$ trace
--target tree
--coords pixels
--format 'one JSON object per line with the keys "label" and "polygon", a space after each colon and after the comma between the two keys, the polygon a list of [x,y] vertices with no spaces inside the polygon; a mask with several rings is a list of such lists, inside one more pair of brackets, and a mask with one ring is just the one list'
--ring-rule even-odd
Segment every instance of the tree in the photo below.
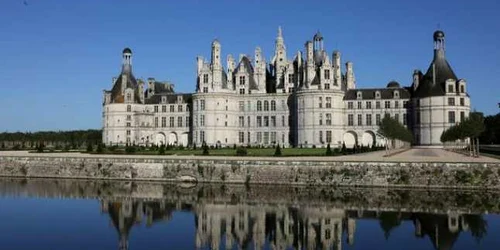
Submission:
{"label": "tree", "polygon": [[326,156],[330,156],[333,155],[333,151],[332,151],[329,143],[327,144],[326,153],[325,152]]}
{"label": "tree", "polygon": [[282,154],[281,149],[279,144],[277,144],[275,151],[274,156],[282,156]]}
{"label": "tree", "polygon": [[[397,120],[394,118],[389,117],[391,116],[384,116],[380,123],[378,133],[385,137],[388,141],[393,142],[395,141],[393,140],[399,140],[405,142],[411,143],[413,139],[413,136],[410,130],[409,130],[402,124]],[[389,147],[389,142],[386,142],[386,148],[388,151]]]}
{"label": "tree", "polygon": [[159,151],[158,154],[163,155],[165,154],[165,145],[163,144],[159,147]]}
{"label": "tree", "polygon": [[209,149],[208,145],[204,142],[203,147],[202,145],[203,150],[202,154],[205,155],[209,155]]}
{"label": "tree", "polygon": [[104,148],[102,143],[99,143],[97,146],[96,152],[99,153],[103,153],[104,152]]}
{"label": "tree", "polygon": [[473,156],[478,156],[477,142],[475,142],[481,134],[485,131],[484,118],[482,113],[476,112],[472,112],[465,120],[448,128],[449,129],[444,130],[440,138],[441,142],[453,142],[459,140],[464,140],[469,138],[471,154]]}
{"label": "tree", "polygon": [[91,143],[87,143],[87,147],[86,151],[89,152],[93,152],[93,148]]}

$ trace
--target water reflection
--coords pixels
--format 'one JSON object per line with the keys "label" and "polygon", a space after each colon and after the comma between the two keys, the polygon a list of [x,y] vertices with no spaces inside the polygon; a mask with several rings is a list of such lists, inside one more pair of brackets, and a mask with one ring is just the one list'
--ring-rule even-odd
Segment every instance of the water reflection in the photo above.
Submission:
{"label": "water reflection", "polygon": [[198,249],[355,249],[354,242],[375,236],[356,233],[363,221],[372,221],[377,223],[385,238],[389,239],[394,231],[404,223],[411,224],[415,240],[429,241],[435,249],[452,249],[463,232],[468,232],[479,242],[487,235],[487,223],[482,214],[488,212],[498,213],[500,207],[498,194],[487,192],[472,192],[413,190],[369,189],[349,189],[272,187],[268,186],[258,187],[203,185],[187,187],[169,184],[112,182],[20,180],[2,180],[0,184],[0,189],[4,195],[23,195],[41,197],[74,197],[99,199],[102,212],[108,215],[118,234],[118,249],[129,249],[129,242],[135,228],[141,225],[151,226],[157,223],[168,223],[177,211],[193,213],[195,232],[194,239],[186,239],[194,242]]}

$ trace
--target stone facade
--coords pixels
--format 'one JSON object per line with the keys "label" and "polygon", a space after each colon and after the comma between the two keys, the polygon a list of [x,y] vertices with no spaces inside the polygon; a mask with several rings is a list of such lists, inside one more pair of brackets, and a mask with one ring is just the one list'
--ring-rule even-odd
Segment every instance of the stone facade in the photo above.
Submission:
{"label": "stone facade", "polygon": [[326,147],[327,143],[333,147],[361,145],[386,144],[385,139],[377,133],[379,123],[384,116],[392,116],[413,131],[416,144],[427,145],[441,145],[440,136],[444,130],[468,117],[470,110],[470,100],[466,90],[466,81],[457,78],[444,56],[444,32],[436,31],[434,35],[434,58],[426,75],[416,69],[411,87],[404,87],[394,81],[389,82],[385,88],[367,89],[357,88],[352,62],[346,62],[343,68],[340,51],[334,51],[330,58],[323,44],[324,37],[318,32],[313,39],[305,43],[304,54],[300,51],[290,60],[287,53],[283,32],[279,27],[273,58],[267,63],[260,46],[256,48],[253,56],[241,54],[237,62],[231,54],[227,55],[225,68],[222,62],[222,46],[218,40],[212,41],[210,61],[206,61],[202,56],[197,57],[196,90],[191,94],[175,94],[173,84],[149,78],[146,85],[142,79],[136,80],[132,73],[132,52],[127,47],[123,52],[123,63],[121,75],[113,80],[113,89],[104,92],[103,115],[103,140],[105,144],[131,144],[148,145],[152,144],[199,145],[204,144],[226,146],[238,145],[265,146],[275,146]]}

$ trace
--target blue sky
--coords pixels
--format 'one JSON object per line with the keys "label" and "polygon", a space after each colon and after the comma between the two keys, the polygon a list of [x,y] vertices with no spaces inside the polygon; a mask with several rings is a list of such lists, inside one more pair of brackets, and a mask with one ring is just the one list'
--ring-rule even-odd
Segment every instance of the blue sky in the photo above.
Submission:
{"label": "blue sky", "polygon": [[0,131],[55,130],[101,128],[102,89],[111,89],[111,79],[120,72],[121,52],[124,47],[130,47],[134,51],[133,70],[136,77],[153,77],[174,82],[177,92],[193,92],[195,85],[196,55],[209,56],[211,42],[215,37],[222,43],[223,59],[229,52],[237,58],[240,53],[252,54],[256,46],[261,46],[268,61],[272,55],[278,26],[282,26],[289,57],[304,48],[304,44],[319,29],[323,35],[325,47],[330,54],[335,49],[342,51],[343,61],[353,61],[358,87],[383,87],[392,79],[409,86],[413,69],[426,70],[433,56],[432,34],[439,24],[446,34],[447,58],[458,77],[467,79],[473,108],[488,114],[497,114],[500,100],[500,84],[497,79],[500,74],[500,52],[497,48],[500,35],[499,0],[449,0],[445,1],[431,0],[407,1],[398,0],[314,1],[271,1],[267,0],[223,1],[153,1],[121,0],[107,1],[25,0],[1,0],[0,8]]}

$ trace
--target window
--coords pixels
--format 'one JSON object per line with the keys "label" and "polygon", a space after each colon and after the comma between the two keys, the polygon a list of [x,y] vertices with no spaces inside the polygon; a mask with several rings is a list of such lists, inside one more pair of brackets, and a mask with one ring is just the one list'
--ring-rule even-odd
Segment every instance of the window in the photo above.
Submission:
{"label": "window", "polygon": [[162,127],[166,127],[166,117],[162,117],[161,126]]}
{"label": "window", "polygon": [[348,102],[348,109],[353,109],[353,102]]}
{"label": "window", "polygon": [[129,130],[127,130],[126,133],[127,136],[130,136],[131,135],[131,131]]}
{"label": "window", "polygon": [[171,127],[171,128],[175,126],[175,122],[174,117],[170,117],[169,120],[169,127]]}
{"label": "window", "polygon": [[357,117],[357,124],[358,126],[362,126],[362,114],[358,114]]}
{"label": "window", "polygon": [[239,134],[239,143],[244,143],[244,132],[240,131]]}
{"label": "window", "polygon": [[277,101],[273,100],[271,102],[271,111],[276,111],[276,102]]}
{"label": "window", "polygon": [[269,144],[269,132],[264,132],[263,141],[264,144]]}
{"label": "window", "polygon": [[251,133],[249,132],[247,132],[247,141],[250,145],[251,141]]}
{"label": "window", "polygon": [[239,89],[239,93],[240,95],[244,95],[245,94],[245,90],[246,89],[243,88]]}
{"label": "window", "polygon": [[362,102],[358,101],[357,104],[357,109],[362,109]]}
{"label": "window", "polygon": [[271,134],[270,141],[272,143],[276,143],[276,132],[271,132],[270,136]]}
{"label": "window", "polygon": [[326,141],[327,143],[331,143],[332,141],[332,131],[326,131]]}
{"label": "window", "polygon": [[376,114],[376,125],[380,125],[381,121],[381,117],[380,114]]}
{"label": "window", "polygon": [[265,127],[269,127],[269,117],[268,116],[264,116],[264,125]]}
{"label": "window", "polygon": [[322,108],[323,104],[322,106],[322,97],[319,97],[319,103],[318,101],[319,108]]}
{"label": "window", "polygon": [[403,101],[403,108],[408,108],[408,101]]}
{"label": "window", "polygon": [[208,74],[204,74],[203,77],[203,83],[208,83]]}
{"label": "window", "polygon": [[463,122],[465,119],[465,113],[466,112],[462,111],[460,113],[460,122]]}
{"label": "window", "polygon": [[332,115],[331,113],[327,113],[326,116],[326,125],[332,125]]}
{"label": "window", "polygon": [[269,111],[269,103],[266,99],[266,101],[264,101],[264,111]]}
{"label": "window", "polygon": [[244,111],[244,101],[239,101],[239,111]]}
{"label": "window", "polygon": [[245,85],[245,79],[246,81],[245,76],[240,76],[239,79],[239,84],[241,85]]}
{"label": "window", "polygon": [[403,125],[407,125],[407,118],[408,120],[407,115],[405,112],[403,115]]}
{"label": "window", "polygon": [[238,117],[239,123],[239,127],[244,127],[244,116],[240,116]]}
{"label": "window", "polygon": [[465,106],[464,98],[460,98],[460,106]]}
{"label": "window", "polygon": [[204,115],[201,115],[200,118],[200,126],[205,126],[205,122]]}
{"label": "window", "polygon": [[200,100],[200,110],[205,110],[205,100]]}
{"label": "window", "polygon": [[182,117],[178,117],[178,127],[183,127],[183,118]]}
{"label": "window", "polygon": [[292,87],[291,87],[288,89],[289,93],[293,93],[294,92],[294,88]]}
{"label": "window", "polygon": [[127,93],[126,97],[126,101],[131,101],[132,96],[131,95],[130,93]]}
{"label": "window", "polygon": [[257,139],[256,137],[257,143],[261,143],[262,141],[262,132],[257,132],[257,137],[256,135]]}
{"label": "window", "polygon": [[319,142],[322,143],[323,143],[323,131],[319,131]]}
{"label": "window", "polygon": [[276,127],[276,116],[271,116],[271,125],[272,127]]}
{"label": "window", "polygon": [[189,127],[189,117],[185,117],[185,127]]}
{"label": "window", "polygon": [[369,101],[367,102],[366,103],[366,107],[367,109],[371,109],[372,108],[371,104],[373,104]]}
{"label": "window", "polygon": [[332,107],[331,104],[331,97],[326,97],[326,108],[331,108]]}
{"label": "window", "polygon": [[201,142],[205,142],[205,131],[200,131],[200,140]]}
{"label": "window", "polygon": [[466,92],[465,91],[464,85],[460,85],[460,92],[462,93]]}
{"label": "window", "polygon": [[378,90],[375,94],[375,96],[378,100],[380,97],[380,93]]}
{"label": "window", "polygon": [[324,79],[330,79],[330,70],[325,70],[324,73]]}
{"label": "window", "polygon": [[131,119],[131,115],[127,115],[126,118],[127,121],[130,121]]}
{"label": "window", "polygon": [[162,105],[162,112],[165,113],[166,111],[166,105]]}
{"label": "window", "polygon": [[455,106],[455,98],[453,97],[449,98],[448,99],[448,105],[451,106]]}
{"label": "window", "polygon": [[372,114],[366,114],[366,124],[367,126],[371,126],[372,124]]}
{"label": "window", "polygon": [[354,121],[352,120],[354,119],[353,116],[354,118],[353,114],[348,114],[348,126],[353,126],[354,125]]}
{"label": "window", "polygon": [[451,85],[448,85],[448,92],[452,93],[453,91],[454,93],[454,89],[453,85],[449,84]]}
{"label": "window", "polygon": [[448,122],[451,123],[455,123],[455,111],[449,111],[448,114]]}
{"label": "window", "polygon": [[380,101],[376,101],[376,109],[380,109],[381,108]]}
{"label": "window", "polygon": [[203,87],[203,93],[208,93],[208,87]]}
{"label": "window", "polygon": [[157,113],[158,111],[158,106],[154,106],[154,112]]}
{"label": "window", "polygon": [[394,117],[394,119],[398,121],[399,123],[399,114],[395,114]]}
{"label": "window", "polygon": [[169,106],[170,112],[175,112],[175,108],[174,105],[171,105]]}
{"label": "window", "polygon": [[391,107],[390,102],[391,101],[385,101],[385,107],[386,109],[390,109],[390,105]]}
{"label": "window", "polygon": [[131,105],[127,105],[127,112],[131,112]]}
{"label": "window", "polygon": [[178,105],[178,112],[183,112],[183,106],[182,105]]}
{"label": "window", "polygon": [[155,117],[154,120],[154,126],[157,127],[158,127],[158,117]]}
{"label": "window", "polygon": [[399,107],[399,101],[395,101],[394,104],[395,104],[395,108],[398,109]]}
{"label": "window", "polygon": [[325,90],[329,90],[330,88],[330,84],[326,83],[325,84]]}
{"label": "window", "polygon": [[251,111],[251,101],[247,101],[247,111]]}
{"label": "window", "polygon": [[323,116],[320,112],[319,117],[319,125],[323,125]]}
{"label": "window", "polygon": [[195,126],[198,126],[198,116],[194,116],[194,122]]}
{"label": "window", "polygon": [[288,77],[288,81],[289,83],[293,83],[294,81],[293,82],[294,78],[294,75],[293,74],[289,74]]}
{"label": "window", "polygon": [[257,127],[262,127],[262,117],[261,116],[257,116]]}
{"label": "window", "polygon": [[257,111],[262,111],[262,102],[261,101],[257,101]]}

